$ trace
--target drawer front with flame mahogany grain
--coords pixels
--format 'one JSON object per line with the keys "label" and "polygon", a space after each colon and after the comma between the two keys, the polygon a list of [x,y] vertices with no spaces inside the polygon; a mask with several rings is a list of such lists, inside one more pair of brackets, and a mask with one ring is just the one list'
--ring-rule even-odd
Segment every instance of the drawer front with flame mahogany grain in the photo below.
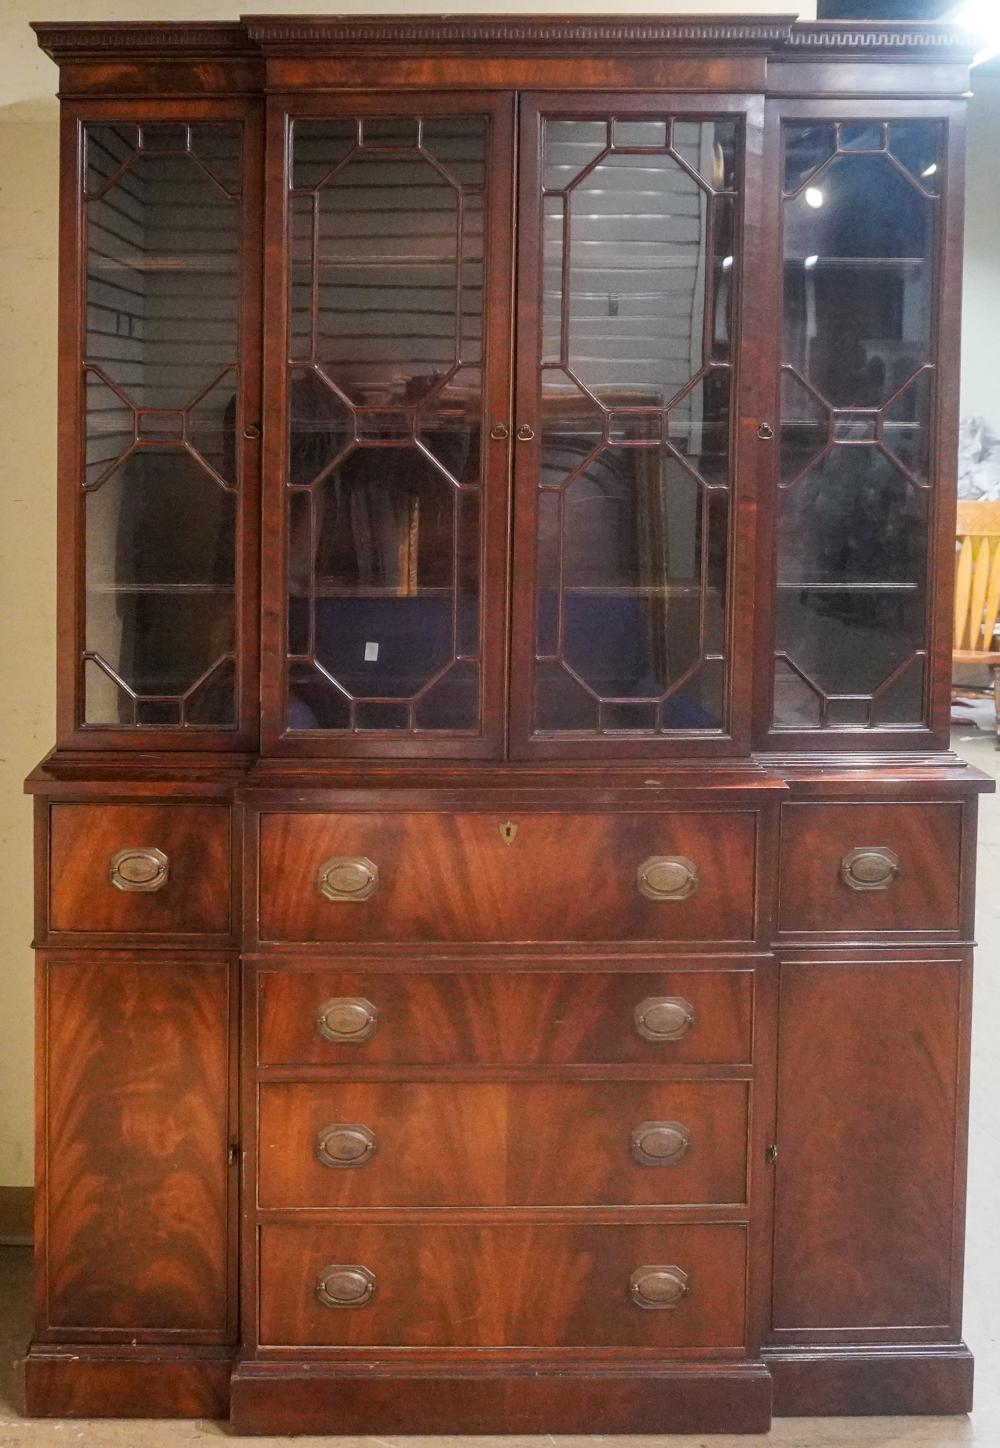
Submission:
{"label": "drawer front with flame mahogany grain", "polygon": [[525,812],[510,816],[486,812],[266,813],[261,817],[259,903],[260,939],[277,942],[514,941],[752,941],[755,936],[756,814],[751,811],[559,813]]}
{"label": "drawer front with flame mahogany grain", "polygon": [[48,925],[51,931],[151,936],[156,934],[226,936],[230,931],[231,868],[230,809],[225,805],[85,804],[54,804],[50,817]]}
{"label": "drawer front with flame mahogany grain", "polygon": [[484,1225],[264,1225],[260,1245],[260,1342],[265,1346],[344,1347],[608,1347],[680,1351],[703,1348],[736,1349],[745,1342],[746,1227],[736,1224],[606,1225],[520,1224]]}
{"label": "drawer front with flame mahogany grain", "polygon": [[961,928],[961,898],[963,807],[960,802],[828,803],[791,802],[781,808],[781,828],[779,929],[782,934],[846,935],[886,933],[955,932]]}
{"label": "drawer front with flame mahogany grain", "polygon": [[329,1065],[364,1067],[380,1065],[631,1064],[655,1066],[737,1064],[750,1062],[753,1020],[754,976],[749,962],[740,968],[674,969],[643,960],[636,971],[524,969],[489,970],[458,968],[429,972],[376,971],[361,965],[311,970],[260,970],[258,974],[258,1056],[264,1066]]}
{"label": "drawer front with flame mahogany grain", "polygon": [[259,1195],[262,1208],[516,1206],[744,1203],[746,1199],[746,1151],[749,1085],[744,1081],[614,1082],[540,1083],[264,1083],[259,1090]]}

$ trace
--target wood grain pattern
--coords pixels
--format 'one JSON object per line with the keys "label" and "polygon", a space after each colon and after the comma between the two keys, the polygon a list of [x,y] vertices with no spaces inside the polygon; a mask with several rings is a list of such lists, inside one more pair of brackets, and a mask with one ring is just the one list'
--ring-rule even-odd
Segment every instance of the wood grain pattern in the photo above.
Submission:
{"label": "wood grain pattern", "polygon": [[[264,968],[259,971],[259,1059],[264,1064],[341,1064],[362,1067],[373,1064],[564,1064],[635,1063],[650,1065],[740,1063],[750,1061],[754,979],[752,968],[724,970],[647,969],[631,972],[517,970],[475,972],[459,969],[423,974],[372,972],[360,964],[351,968],[285,971]],[[320,1005],[335,997],[369,998],[379,1011],[378,1029],[364,1044],[339,1044],[326,1040],[316,1028]],[[695,1020],[688,1034],[677,1041],[649,1041],[635,1030],[635,1007],[649,997],[680,997],[692,1005]]]}
{"label": "wood grain pattern", "polygon": [[869,962],[816,961],[784,964],[781,979],[778,1137],[773,1324],[776,1329],[843,1331],[847,1340],[870,1329],[948,1328],[952,1317],[951,1285],[963,964],[876,959]]}
{"label": "wood grain pattern", "polygon": [[229,1235],[228,1117],[230,1004],[229,965],[226,960],[184,962],[155,959],[111,962],[51,958],[46,965],[45,1049],[49,1066],[44,1138],[48,1194],[45,1252],[48,1286],[44,1327],[89,1335],[115,1329],[136,1339],[184,1331],[190,1339],[226,1336]]}
{"label": "wood grain pattern", "polygon": [[[230,810],[224,805],[171,804],[163,805],[58,804],[51,807],[49,922],[52,931],[107,933],[126,935],[161,934],[227,935],[230,929]],[[122,892],[111,883],[108,870],[112,856],[125,847],[158,847],[169,858],[169,876],[165,886],[153,893]]]}
{"label": "wood grain pattern", "polygon": [[[779,929],[783,932],[849,933],[856,935],[877,931],[957,930],[960,926],[960,898],[962,806],[957,803],[856,803],[789,803],[782,807],[781,831]],[[844,884],[840,874],[841,860],[850,848],[887,845],[900,859],[899,875],[887,890],[857,891]]]}
{"label": "wood grain pattern", "polygon": [[[408,940],[751,940],[754,935],[755,816],[751,813],[563,814],[513,812],[519,833],[511,846],[505,843],[499,828],[509,816],[489,813],[264,814],[260,822],[260,926],[262,939],[363,941]],[[319,894],[315,882],[321,864],[331,856],[368,857],[380,872],[378,893],[365,902],[332,903]],[[699,867],[700,889],[682,900],[654,901],[641,897],[635,881],[639,864],[651,855],[687,856]]]}
{"label": "wood grain pattern", "polygon": [[[745,1227],[727,1224],[702,1226],[439,1226],[265,1226],[261,1233],[261,1343],[294,1343],[310,1346],[609,1346],[671,1349],[741,1346],[745,1332]],[[677,1264],[690,1274],[690,1295],[674,1310],[645,1311],[629,1300],[629,1277],[634,1268],[647,1263]],[[376,1292],[367,1307],[327,1310],[317,1300],[314,1283],[327,1263],[364,1263],[377,1276]]]}
{"label": "wood grain pattern", "polygon": [[[261,1207],[443,1206],[616,1205],[675,1203],[738,1203],[746,1201],[747,1083],[702,1081],[668,1083],[450,1084],[265,1084],[260,1087],[258,1164]],[[640,1166],[629,1147],[633,1127],[653,1120],[681,1122],[690,1133],[691,1149],[677,1166]],[[360,1167],[325,1167],[316,1156],[316,1141],[324,1127],[334,1123],[364,1123],[378,1143],[374,1155]]]}

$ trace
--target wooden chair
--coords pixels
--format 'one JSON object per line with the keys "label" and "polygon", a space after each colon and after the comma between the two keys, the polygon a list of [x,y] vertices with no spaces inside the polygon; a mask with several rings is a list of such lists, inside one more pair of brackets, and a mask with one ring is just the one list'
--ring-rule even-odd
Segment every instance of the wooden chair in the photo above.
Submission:
{"label": "wooden chair", "polygon": [[958,503],[957,522],[957,565],[955,587],[955,633],[953,659],[956,664],[986,666],[991,670],[1000,735],[1000,652],[996,636],[997,621],[1000,614],[1000,502],[967,502]]}

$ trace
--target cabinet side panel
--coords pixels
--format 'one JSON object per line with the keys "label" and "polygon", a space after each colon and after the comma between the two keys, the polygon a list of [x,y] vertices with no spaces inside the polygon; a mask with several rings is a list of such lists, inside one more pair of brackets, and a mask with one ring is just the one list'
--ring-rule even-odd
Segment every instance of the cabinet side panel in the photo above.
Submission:
{"label": "cabinet side panel", "polygon": [[46,1125],[48,1295],[41,1326],[98,1335],[126,1331],[132,1336],[161,1337],[181,1331],[221,1337],[226,1328],[228,1224],[227,1159],[229,968],[227,961],[49,960],[44,967],[48,976],[46,1029],[48,1079]]}
{"label": "cabinet side panel", "polygon": [[856,1330],[864,1337],[874,1329],[947,1329],[953,1316],[952,1287],[954,1191],[962,1064],[963,976],[968,964],[955,960],[784,963],[781,978],[778,1139],[780,1148],[775,1205],[775,1264],[773,1325],[778,1332]]}

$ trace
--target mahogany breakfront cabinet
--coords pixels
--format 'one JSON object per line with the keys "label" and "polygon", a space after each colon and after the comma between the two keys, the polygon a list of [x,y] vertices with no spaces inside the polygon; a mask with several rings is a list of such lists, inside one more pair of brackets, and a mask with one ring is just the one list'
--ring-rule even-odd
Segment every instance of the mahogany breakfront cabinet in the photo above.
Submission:
{"label": "mahogany breakfront cabinet", "polygon": [[777,1414],[963,1412],[973,1367],[959,1330],[976,799],[986,780],[947,752],[966,40],[945,26],[798,24],[791,18],[250,18],[235,24],[39,24],[40,42],[62,68],[59,744],[28,782],[38,804],[38,1326],[24,1366],[32,1414],[227,1415],[246,1432],[646,1432],[762,1429]]}

